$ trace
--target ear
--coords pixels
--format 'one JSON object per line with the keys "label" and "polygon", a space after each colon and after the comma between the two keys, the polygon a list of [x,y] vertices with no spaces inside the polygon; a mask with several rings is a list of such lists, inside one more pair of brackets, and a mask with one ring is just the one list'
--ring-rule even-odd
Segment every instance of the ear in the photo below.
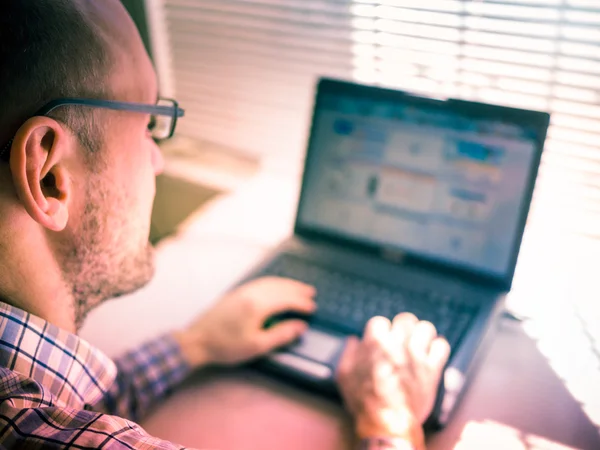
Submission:
{"label": "ear", "polygon": [[61,231],[65,228],[69,216],[68,201],[72,193],[72,189],[66,161],[72,153],[73,145],[73,136],[65,131],[62,125],[50,118],[37,116],[30,119],[20,128],[16,135],[11,148],[10,166],[14,183],[18,197],[31,218],[49,230],[57,232]]}

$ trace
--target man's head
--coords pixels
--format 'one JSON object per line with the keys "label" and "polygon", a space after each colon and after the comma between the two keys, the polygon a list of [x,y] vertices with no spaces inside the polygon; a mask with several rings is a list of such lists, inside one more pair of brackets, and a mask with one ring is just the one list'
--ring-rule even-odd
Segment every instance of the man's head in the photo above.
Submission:
{"label": "man's head", "polygon": [[[73,322],[79,327],[88,310],[103,300],[133,291],[148,282],[153,273],[153,255],[148,240],[155,176],[161,169],[162,161],[159,151],[148,130],[149,115],[76,106],[61,107],[44,117],[30,117],[49,100],[67,97],[88,98],[154,104],[158,96],[155,75],[136,28],[118,0],[9,0],[0,7],[0,133],[0,148],[13,137],[9,163],[0,162],[0,297],[34,313],[45,311],[53,302],[58,309],[68,300]],[[40,296],[46,286],[49,293]],[[60,284],[52,283],[58,276]]]}

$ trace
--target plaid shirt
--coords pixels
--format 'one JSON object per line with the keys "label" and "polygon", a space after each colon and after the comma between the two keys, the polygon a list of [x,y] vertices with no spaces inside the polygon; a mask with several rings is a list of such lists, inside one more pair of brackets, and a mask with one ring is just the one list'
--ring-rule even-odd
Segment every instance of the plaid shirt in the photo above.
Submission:
{"label": "plaid shirt", "polygon": [[[133,421],[140,420],[153,404],[166,397],[191,371],[184,361],[178,345],[169,335],[154,340],[114,361],[82,339],[22,310],[0,302],[0,449],[105,449],[109,450],[140,449],[184,449],[178,445],[152,437]],[[402,450],[415,448],[406,442],[390,439],[366,439],[359,444],[359,450]]]}
{"label": "plaid shirt", "polygon": [[179,347],[171,337],[165,336],[151,342],[113,362],[99,350],[76,336],[26,312],[0,302],[0,449],[161,449],[181,449],[177,445],[150,436],[133,420],[139,420],[153,404],[162,399],[191,372],[183,359]]}

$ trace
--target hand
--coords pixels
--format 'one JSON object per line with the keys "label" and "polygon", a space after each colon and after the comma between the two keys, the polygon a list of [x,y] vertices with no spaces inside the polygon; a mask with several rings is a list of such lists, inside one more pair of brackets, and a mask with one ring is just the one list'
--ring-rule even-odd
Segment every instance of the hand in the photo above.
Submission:
{"label": "hand", "polygon": [[420,322],[413,314],[403,313],[395,317],[392,324],[388,319],[381,317],[374,317],[367,323],[362,342],[354,337],[349,338],[338,368],[337,378],[341,392],[347,407],[356,420],[357,435],[362,438],[381,436],[407,438],[417,445],[422,438],[422,425],[431,412],[435,401],[439,381],[451,349],[445,339],[438,337],[434,326],[429,322]]}
{"label": "hand", "polygon": [[314,301],[315,289],[305,284],[289,279],[270,277],[252,281],[228,293],[213,307],[186,329],[174,335],[180,344],[186,359],[194,368],[204,364],[218,364],[231,365],[248,361],[280,347],[291,343],[307,330],[307,324],[300,320],[287,320],[267,329],[263,329],[264,322],[275,314],[290,310],[312,314],[317,306]]}

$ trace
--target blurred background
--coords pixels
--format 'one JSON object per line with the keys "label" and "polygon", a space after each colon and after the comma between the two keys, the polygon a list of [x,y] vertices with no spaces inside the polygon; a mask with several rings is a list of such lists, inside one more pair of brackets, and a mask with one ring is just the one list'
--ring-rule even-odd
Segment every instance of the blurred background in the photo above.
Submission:
{"label": "blurred background", "polygon": [[[172,233],[183,220],[207,202],[239,188],[244,181],[265,170],[300,182],[315,84],[320,75],[396,88],[438,97],[454,97],[551,112],[552,120],[514,285],[508,305],[591,420],[600,427],[600,302],[598,298],[600,266],[600,75],[600,0],[122,0],[136,21],[159,74],[161,95],[177,98],[186,111],[175,138],[163,147],[167,162],[166,174],[159,178],[152,237],[155,242]],[[261,217],[247,225],[260,228]]]}
{"label": "blurred background", "polygon": [[296,173],[302,166],[316,78],[320,75],[349,79],[438,96],[449,96],[552,112],[552,122],[533,208],[544,214],[544,223],[595,236],[600,232],[599,146],[600,138],[600,1],[594,0],[172,0],[123,0],[137,21],[159,72],[162,94],[175,96],[188,111],[179,129],[179,137],[194,142],[190,145],[266,164]]}

